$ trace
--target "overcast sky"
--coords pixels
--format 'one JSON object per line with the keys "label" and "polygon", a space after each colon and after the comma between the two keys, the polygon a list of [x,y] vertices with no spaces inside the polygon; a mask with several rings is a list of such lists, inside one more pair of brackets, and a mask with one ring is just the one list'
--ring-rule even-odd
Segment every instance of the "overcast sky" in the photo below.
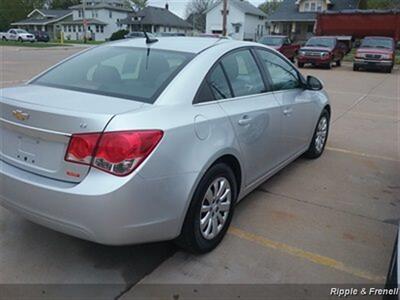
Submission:
{"label": "overcast sky", "polygon": [[[170,0],[168,1],[167,1],[169,5],[169,9],[174,13],[183,18],[187,16],[185,14],[186,12],[186,6],[189,1],[190,3],[190,0]],[[154,6],[165,7],[166,0],[148,0],[148,5]],[[256,6],[257,6],[265,1],[262,0],[249,0],[249,2]]]}

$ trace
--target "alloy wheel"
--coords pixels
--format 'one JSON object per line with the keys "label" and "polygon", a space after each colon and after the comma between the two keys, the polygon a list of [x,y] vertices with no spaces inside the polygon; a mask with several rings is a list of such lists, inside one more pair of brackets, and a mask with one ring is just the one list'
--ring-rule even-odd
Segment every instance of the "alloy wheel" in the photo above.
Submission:
{"label": "alloy wheel", "polygon": [[223,177],[218,177],[210,184],[205,195],[204,196],[201,204],[200,215],[200,231],[202,235],[205,239],[210,240],[216,237],[220,233],[224,226],[229,216],[232,196],[231,186],[227,178]]}
{"label": "alloy wheel", "polygon": [[328,128],[328,120],[324,115],[320,120],[318,124],[317,130],[315,138],[315,146],[318,153],[322,151],[324,147],[326,140]]}

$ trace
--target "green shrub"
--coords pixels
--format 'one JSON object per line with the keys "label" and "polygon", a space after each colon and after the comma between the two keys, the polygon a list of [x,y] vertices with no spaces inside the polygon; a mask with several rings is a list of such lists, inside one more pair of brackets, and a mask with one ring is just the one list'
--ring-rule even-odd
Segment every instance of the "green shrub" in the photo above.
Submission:
{"label": "green shrub", "polygon": [[121,30],[114,32],[111,36],[109,40],[112,41],[123,39],[124,39],[124,36],[129,33],[129,32],[130,31],[122,29],[124,30]]}

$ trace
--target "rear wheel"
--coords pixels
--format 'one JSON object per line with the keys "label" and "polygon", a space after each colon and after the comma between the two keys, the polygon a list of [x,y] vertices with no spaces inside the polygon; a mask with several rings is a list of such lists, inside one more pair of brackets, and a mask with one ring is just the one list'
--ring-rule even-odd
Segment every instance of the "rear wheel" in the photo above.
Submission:
{"label": "rear wheel", "polygon": [[7,38],[6,37],[2,37],[3,42],[4,41],[7,41]]}
{"label": "rear wheel", "polygon": [[359,67],[355,65],[353,65],[353,71],[359,71]]}
{"label": "rear wheel", "polygon": [[329,125],[330,115],[329,113],[325,108],[322,112],[315,129],[313,137],[308,150],[304,153],[305,157],[313,159],[317,158],[321,156],[324,150],[327,141],[329,130]]}
{"label": "rear wheel", "polygon": [[393,68],[394,67],[389,67],[386,69],[386,73],[391,73]]}
{"label": "rear wheel", "polygon": [[22,43],[23,41],[24,40],[20,37],[19,39],[18,37],[18,41]]}
{"label": "rear wheel", "polygon": [[221,241],[226,233],[232,218],[237,195],[237,185],[233,171],[225,164],[219,163],[212,166],[205,174],[201,180],[195,192],[186,216],[180,236],[177,238],[176,243],[183,248],[194,253],[205,253],[214,249]]}
{"label": "rear wheel", "polygon": [[341,66],[341,60],[340,59],[336,61],[336,66],[339,67]]}

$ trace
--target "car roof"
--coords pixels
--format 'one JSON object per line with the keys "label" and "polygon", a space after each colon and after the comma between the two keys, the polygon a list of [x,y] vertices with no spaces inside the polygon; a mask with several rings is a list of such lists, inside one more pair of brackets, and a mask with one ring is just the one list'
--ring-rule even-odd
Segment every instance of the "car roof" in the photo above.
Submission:
{"label": "car roof", "polygon": [[395,40],[391,37],[377,36],[367,36],[363,38],[366,39],[386,39]]}
{"label": "car roof", "polygon": [[244,42],[226,39],[222,39],[199,37],[181,37],[157,37],[158,41],[153,43],[147,44],[145,38],[141,38],[125,40],[121,40],[108,44],[114,46],[135,47],[156,49],[165,50],[185,52],[192,53],[196,54],[212,46],[224,43],[236,43],[240,44]]}
{"label": "car roof", "polygon": [[288,36],[282,35],[265,35],[262,37],[272,37],[281,38],[285,38]]}

